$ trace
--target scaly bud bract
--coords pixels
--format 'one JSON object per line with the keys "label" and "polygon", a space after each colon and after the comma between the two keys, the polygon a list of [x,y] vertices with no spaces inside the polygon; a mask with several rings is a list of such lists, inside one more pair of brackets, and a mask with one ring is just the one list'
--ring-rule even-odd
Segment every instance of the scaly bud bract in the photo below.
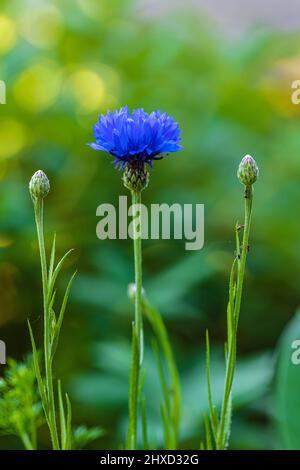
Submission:
{"label": "scaly bud bract", "polygon": [[48,194],[50,190],[50,185],[49,180],[45,173],[41,170],[37,170],[34,174],[31,179],[29,185],[29,190],[33,201],[45,198]]}
{"label": "scaly bud bract", "polygon": [[131,191],[138,192],[142,191],[148,186],[149,178],[149,173],[146,169],[144,165],[142,166],[134,167],[130,166],[126,166],[123,175],[123,182],[125,187]]}
{"label": "scaly bud bract", "polygon": [[259,174],[259,170],[256,162],[251,155],[246,155],[241,161],[237,172],[237,176],[241,183],[245,185],[247,187],[249,187],[253,185],[257,179]]}

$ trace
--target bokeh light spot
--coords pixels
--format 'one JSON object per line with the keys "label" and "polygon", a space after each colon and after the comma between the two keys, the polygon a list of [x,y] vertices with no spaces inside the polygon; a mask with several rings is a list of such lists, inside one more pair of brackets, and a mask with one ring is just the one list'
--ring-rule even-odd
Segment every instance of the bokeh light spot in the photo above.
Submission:
{"label": "bokeh light spot", "polygon": [[24,71],[17,79],[14,86],[14,92],[17,102],[25,109],[32,112],[40,112],[52,106],[58,97],[60,90],[62,79],[62,74],[55,62],[45,61],[33,65]]}
{"label": "bokeh light spot", "polygon": [[33,8],[29,8],[24,11],[20,19],[20,30],[22,35],[28,42],[37,47],[42,48],[48,48],[54,46],[60,39],[63,28],[63,20],[62,15],[56,6],[48,4],[40,5]]}
{"label": "bokeh light spot", "polygon": [[95,72],[91,70],[85,69],[79,69],[71,74],[68,83],[70,91],[75,99],[77,103],[78,107],[78,112],[87,114],[99,109],[103,103],[105,95],[105,85],[103,79]]}
{"label": "bokeh light spot", "polygon": [[12,241],[13,241],[11,237],[5,235],[1,235],[0,233],[0,247],[1,249],[6,248],[12,245]]}
{"label": "bokeh light spot", "polygon": [[0,159],[9,157],[13,156],[19,152],[24,146],[26,142],[26,133],[24,128],[22,124],[15,120],[11,119],[6,119],[1,121],[0,126],[0,143],[1,141],[0,150]]}
{"label": "bokeh light spot", "polygon": [[78,0],[78,5],[85,14],[90,17],[94,19],[94,18],[101,17],[105,16],[107,11],[104,6],[103,3],[96,0]]}
{"label": "bokeh light spot", "polygon": [[0,15],[0,54],[4,54],[6,53],[13,48],[15,44],[17,39],[17,35],[15,23],[8,17],[4,15]]}

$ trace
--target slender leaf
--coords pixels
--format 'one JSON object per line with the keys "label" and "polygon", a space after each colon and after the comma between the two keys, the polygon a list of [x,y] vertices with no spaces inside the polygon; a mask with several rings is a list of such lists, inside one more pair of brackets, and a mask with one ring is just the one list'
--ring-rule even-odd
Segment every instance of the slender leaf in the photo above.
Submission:
{"label": "slender leaf", "polygon": [[171,442],[171,434],[170,425],[167,407],[165,401],[161,406],[161,413],[163,424],[164,433],[165,439],[165,448],[166,450],[170,450],[172,449]]}
{"label": "slender leaf", "polygon": [[74,278],[77,272],[76,270],[70,279],[65,292],[63,300],[58,318],[56,324],[51,346],[51,356],[53,357],[56,351],[58,343],[61,328],[65,312],[70,291]]}
{"label": "slender leaf", "polygon": [[[102,436],[104,434],[104,430],[98,427],[96,427],[88,428],[82,425],[76,428],[73,432],[72,441],[72,450],[79,450],[86,446],[86,445]],[[124,450],[123,446],[120,450]]]}
{"label": "slender leaf", "polygon": [[53,239],[51,254],[50,259],[48,277],[48,286],[52,278],[54,266],[55,258],[56,240],[56,234],[55,232]]}
{"label": "slender leaf", "polygon": [[141,410],[142,424],[143,444],[143,449],[148,451],[149,447],[148,434],[147,423],[146,404],[146,400],[144,397],[141,402]]}
{"label": "slender leaf", "polygon": [[67,439],[67,435],[66,422],[65,413],[62,395],[61,386],[61,382],[62,381],[58,380],[58,392],[59,412],[60,420],[61,440],[61,446],[62,450],[66,450]]}
{"label": "slender leaf", "polygon": [[59,274],[66,259],[69,255],[71,253],[75,250],[74,249],[70,249],[61,259],[58,263],[53,273],[51,280],[49,280],[48,293],[47,298],[47,302],[48,304],[50,297],[51,299],[53,289],[54,289],[55,282]]}
{"label": "slender leaf", "polygon": [[168,415],[168,418],[170,415],[170,396],[167,383],[166,384],[164,369],[163,371],[163,366],[157,342],[155,339],[152,342],[152,347],[157,366],[161,387],[163,394],[164,401]]}
{"label": "slender leaf", "polygon": [[137,392],[138,394],[136,379],[136,372],[135,374],[136,369],[139,365],[139,359],[138,343],[136,329],[134,323],[132,325],[132,358],[130,372],[130,379],[129,402],[129,412],[131,416],[129,421],[130,423],[128,431],[127,440],[127,449],[131,449],[135,447],[136,439],[136,424],[132,418],[135,414],[134,411],[134,407],[137,401]]}
{"label": "slender leaf", "polygon": [[204,421],[206,440],[206,449],[209,450],[213,450],[213,446],[211,433],[209,421],[206,414],[205,416],[204,414]]}
{"label": "slender leaf", "polygon": [[48,417],[48,401],[40,369],[38,355],[32,330],[31,325],[29,320],[27,320],[30,335],[33,353],[33,357],[36,376],[40,393],[42,402],[46,417]]}
{"label": "slender leaf", "polygon": [[207,329],[206,332],[206,377],[207,381],[208,399],[209,405],[210,419],[214,437],[216,439],[217,435],[218,423],[218,419],[216,409],[213,403],[212,392],[211,387],[210,366],[210,348],[209,333]]}
{"label": "slender leaf", "polygon": [[65,394],[66,401],[67,407],[67,411],[66,430],[66,444],[65,446],[66,450],[71,450],[72,446],[72,431],[71,424],[72,416],[71,403],[69,399],[68,394]]}
{"label": "slender leaf", "polygon": [[151,306],[151,305],[147,300],[143,299],[143,309],[145,314],[149,321],[154,332],[160,347],[162,349],[168,368],[170,379],[170,385],[172,401],[172,408],[171,410],[174,432],[177,441],[178,434],[181,411],[181,396],[179,375],[168,333],[159,311]]}

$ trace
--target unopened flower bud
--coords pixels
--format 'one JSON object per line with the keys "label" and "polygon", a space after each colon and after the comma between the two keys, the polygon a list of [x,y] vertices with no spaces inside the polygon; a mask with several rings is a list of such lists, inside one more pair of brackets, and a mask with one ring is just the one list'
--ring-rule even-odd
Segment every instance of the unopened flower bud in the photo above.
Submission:
{"label": "unopened flower bud", "polygon": [[39,171],[35,172],[30,181],[29,185],[29,189],[31,196],[33,200],[34,201],[38,199],[42,199],[47,196],[50,190],[50,185],[49,180],[45,173],[41,170],[37,170]]}
{"label": "unopened flower bud", "polygon": [[245,185],[247,187],[249,187],[253,185],[257,179],[259,174],[259,170],[255,160],[250,155],[246,155],[241,161],[237,172],[237,176],[241,183]]}
{"label": "unopened flower bud", "polygon": [[125,168],[123,176],[123,182],[125,187],[131,191],[139,192],[143,190],[148,186],[149,178],[149,172],[145,169],[144,165],[143,167],[137,167],[137,168],[130,166],[129,166]]}

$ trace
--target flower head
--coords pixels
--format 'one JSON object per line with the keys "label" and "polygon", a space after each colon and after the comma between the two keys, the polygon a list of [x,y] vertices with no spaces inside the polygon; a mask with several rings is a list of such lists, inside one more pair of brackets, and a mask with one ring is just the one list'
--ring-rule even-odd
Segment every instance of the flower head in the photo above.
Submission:
{"label": "flower head", "polygon": [[96,143],[89,144],[93,149],[110,153],[114,158],[114,163],[116,168],[125,169],[123,168],[144,169],[146,163],[152,168],[153,161],[163,158],[161,154],[175,152],[182,149],[181,144],[180,131],[178,123],[166,113],[156,111],[149,114],[142,109],[133,110],[131,114],[128,107],[123,107],[118,111],[108,112],[106,116],[101,115],[97,123],[93,128]]}
{"label": "flower head", "polygon": [[49,180],[45,173],[41,170],[37,170],[34,174],[31,179],[29,185],[29,190],[33,201],[37,199],[42,199],[47,196],[50,190],[50,185]]}
{"label": "flower head", "polygon": [[241,183],[248,187],[253,185],[257,179],[259,174],[259,170],[256,162],[251,155],[246,155],[242,160],[238,168],[237,175]]}

